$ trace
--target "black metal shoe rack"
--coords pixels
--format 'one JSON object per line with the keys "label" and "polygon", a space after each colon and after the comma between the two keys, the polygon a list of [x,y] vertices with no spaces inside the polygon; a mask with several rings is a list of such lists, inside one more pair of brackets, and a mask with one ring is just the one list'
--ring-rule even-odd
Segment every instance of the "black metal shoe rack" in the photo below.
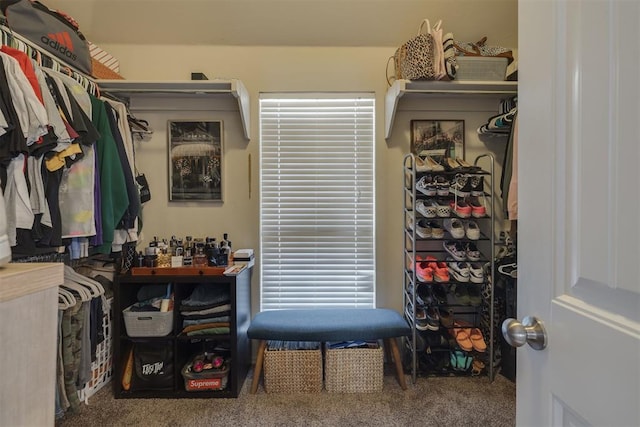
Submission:
{"label": "black metal shoe rack", "polygon": [[[403,215],[404,235],[403,298],[404,316],[412,328],[412,334],[404,339],[404,368],[411,371],[413,382],[419,376],[453,376],[486,375],[493,382],[497,368],[496,350],[498,345],[494,303],[495,299],[493,278],[495,253],[495,227],[494,208],[495,204],[494,157],[490,154],[483,154],[475,159],[474,166],[481,166],[480,171],[468,172],[454,169],[420,172],[416,171],[416,156],[409,154],[403,158],[404,184],[403,188],[404,198]],[[451,191],[448,196],[428,196],[416,190],[416,183],[425,175],[440,176],[451,182],[457,173],[468,173],[482,177],[484,184],[484,202],[486,217],[459,218],[463,221],[470,219],[477,223],[481,231],[480,240],[471,240],[466,237],[455,239],[445,229],[443,238],[421,237],[416,233],[418,221],[424,218],[442,225],[446,217],[426,217],[416,210],[416,203],[420,200],[428,202],[435,197],[442,204],[447,204],[456,197]],[[474,243],[482,255],[479,262],[483,265],[484,274],[483,283],[459,282],[452,277],[447,281],[422,282],[416,274],[416,260],[428,256],[435,257],[439,262],[452,263],[449,254],[443,247],[444,242],[454,240],[463,244]],[[440,321],[436,331],[434,321],[426,332],[423,327],[418,328],[417,315],[422,309],[426,311],[429,307],[432,312],[449,314],[455,320],[466,322],[475,328],[479,328],[486,344],[486,351],[482,352],[476,350],[464,351],[457,342],[449,322]],[[481,286],[481,301],[479,305],[470,305],[460,300],[460,292],[454,291],[466,286]],[[451,364],[451,353],[481,361],[475,367],[484,365],[479,371],[470,364],[468,369],[460,368],[457,363]],[[446,301],[436,298],[428,298],[428,303],[423,300],[425,287],[430,293],[437,286],[444,287],[447,295]],[[452,208],[449,218],[458,218]],[[419,296],[417,290],[422,287]]]}

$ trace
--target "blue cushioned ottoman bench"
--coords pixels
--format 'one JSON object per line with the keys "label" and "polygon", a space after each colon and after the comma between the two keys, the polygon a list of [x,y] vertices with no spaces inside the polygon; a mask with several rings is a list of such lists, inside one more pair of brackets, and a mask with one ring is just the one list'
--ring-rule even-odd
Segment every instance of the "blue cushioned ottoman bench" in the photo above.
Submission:
{"label": "blue cushioned ottoman bench", "polygon": [[261,375],[265,349],[269,340],[296,341],[314,341],[323,342],[332,341],[377,340],[382,339],[394,360],[399,383],[403,390],[407,388],[396,338],[410,335],[411,329],[401,315],[394,310],[381,308],[373,309],[341,308],[331,309],[296,309],[264,311],[255,315],[248,329],[247,334],[250,339],[259,340],[259,344],[256,363],[250,392],[254,394],[257,390]]}

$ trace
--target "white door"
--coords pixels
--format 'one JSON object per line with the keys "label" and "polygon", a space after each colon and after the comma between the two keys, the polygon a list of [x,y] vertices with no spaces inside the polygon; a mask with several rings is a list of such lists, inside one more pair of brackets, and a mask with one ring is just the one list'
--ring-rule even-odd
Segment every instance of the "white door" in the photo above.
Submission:
{"label": "white door", "polygon": [[640,39],[640,0],[519,0],[519,152],[518,317],[535,316],[544,322],[548,335],[548,347],[539,352],[527,345],[517,349],[517,424],[541,426],[557,425],[640,426]]}

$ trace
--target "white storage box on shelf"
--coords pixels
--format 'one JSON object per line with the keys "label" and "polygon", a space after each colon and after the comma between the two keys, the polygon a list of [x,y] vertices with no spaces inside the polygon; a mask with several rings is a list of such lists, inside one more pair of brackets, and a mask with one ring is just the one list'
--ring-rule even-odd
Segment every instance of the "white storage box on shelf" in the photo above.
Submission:
{"label": "white storage box on shelf", "polygon": [[136,311],[131,311],[131,305],[123,310],[123,317],[128,337],[144,337],[165,336],[171,333],[173,329],[173,311],[168,311],[164,312],[158,311],[150,311],[146,312]]}
{"label": "white storage box on shelf", "polygon": [[456,76],[456,80],[467,81],[504,81],[506,76],[506,71],[509,59],[500,57],[466,56],[457,56],[456,59],[459,66]]}

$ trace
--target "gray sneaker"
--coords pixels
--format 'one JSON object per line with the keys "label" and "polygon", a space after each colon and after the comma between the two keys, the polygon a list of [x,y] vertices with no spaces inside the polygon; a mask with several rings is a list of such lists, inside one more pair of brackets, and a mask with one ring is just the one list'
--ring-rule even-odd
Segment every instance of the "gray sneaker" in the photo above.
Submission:
{"label": "gray sneaker", "polygon": [[443,225],[444,229],[448,231],[452,238],[457,239],[462,239],[465,235],[465,231],[464,224],[459,219],[455,218],[448,218],[443,220]]}

